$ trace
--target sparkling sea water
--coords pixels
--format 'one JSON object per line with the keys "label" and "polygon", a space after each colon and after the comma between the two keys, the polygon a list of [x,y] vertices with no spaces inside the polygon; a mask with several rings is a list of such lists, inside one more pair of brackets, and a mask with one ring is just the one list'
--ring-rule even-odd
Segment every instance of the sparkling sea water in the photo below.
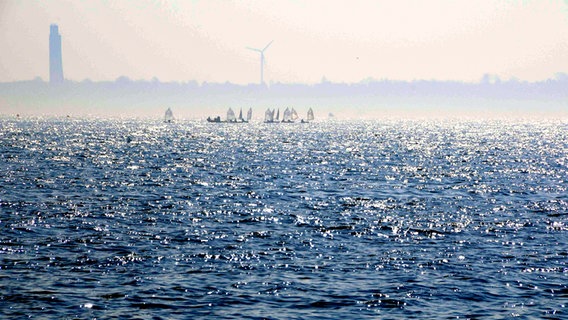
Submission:
{"label": "sparkling sea water", "polygon": [[170,124],[140,120],[14,119],[2,118],[0,122],[0,318],[70,319],[74,318],[169,319],[326,319],[349,318],[499,319],[512,317],[561,319],[568,317],[568,127],[563,121],[345,121],[302,124],[211,124],[195,121],[182,121]]}

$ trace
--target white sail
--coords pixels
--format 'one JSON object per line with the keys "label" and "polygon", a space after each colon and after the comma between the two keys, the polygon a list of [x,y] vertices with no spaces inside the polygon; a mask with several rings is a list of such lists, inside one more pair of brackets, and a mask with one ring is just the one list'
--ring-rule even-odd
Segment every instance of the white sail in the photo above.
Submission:
{"label": "white sail", "polygon": [[246,120],[249,121],[252,119],[252,108],[248,108],[250,109],[248,110]]}
{"label": "white sail", "polygon": [[279,109],[278,108],[275,119],[277,121],[279,121],[280,115]]}
{"label": "white sail", "polygon": [[308,112],[307,113],[307,120],[310,121],[314,120],[314,116],[312,108],[309,108]]}
{"label": "white sail", "polygon": [[242,113],[242,108],[241,108],[239,113],[238,120],[238,121],[243,122],[244,120]]}
{"label": "white sail", "polygon": [[233,110],[231,109],[233,108],[229,108],[227,112],[227,122],[235,122],[236,120],[236,118]]}
{"label": "white sail", "polygon": [[269,109],[267,109],[265,113],[265,122],[273,122],[274,120],[274,111],[272,111]]}
{"label": "white sail", "polygon": [[290,112],[290,116],[292,121],[294,121],[298,119],[299,117],[295,109],[293,107]]}
{"label": "white sail", "polygon": [[174,119],[173,113],[171,109],[172,108],[168,108],[165,113],[164,121],[167,122],[172,122]]}
{"label": "white sail", "polygon": [[283,113],[282,120],[282,122],[290,122],[292,121],[291,117],[291,113],[289,108],[286,108]]}

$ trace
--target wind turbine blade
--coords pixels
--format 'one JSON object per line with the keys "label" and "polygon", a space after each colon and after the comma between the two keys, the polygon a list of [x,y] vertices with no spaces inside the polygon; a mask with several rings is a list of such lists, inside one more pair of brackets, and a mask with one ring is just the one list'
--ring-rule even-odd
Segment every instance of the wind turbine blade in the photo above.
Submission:
{"label": "wind turbine blade", "polygon": [[272,44],[273,40],[269,42],[264,48],[264,49],[261,50],[264,51]]}
{"label": "wind turbine blade", "polygon": [[258,52],[262,53],[262,51],[258,49],[249,47],[246,47],[246,49],[247,49]]}

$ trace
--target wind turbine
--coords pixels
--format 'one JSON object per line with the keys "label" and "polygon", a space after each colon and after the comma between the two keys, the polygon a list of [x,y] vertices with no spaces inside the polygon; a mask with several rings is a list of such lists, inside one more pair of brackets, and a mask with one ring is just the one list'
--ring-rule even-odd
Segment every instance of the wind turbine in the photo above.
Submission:
{"label": "wind turbine", "polygon": [[260,83],[261,85],[264,84],[263,76],[264,60],[264,51],[268,49],[268,47],[272,44],[273,40],[272,40],[261,50],[262,49],[250,48],[252,47],[247,47],[247,49],[261,53],[260,54]]}

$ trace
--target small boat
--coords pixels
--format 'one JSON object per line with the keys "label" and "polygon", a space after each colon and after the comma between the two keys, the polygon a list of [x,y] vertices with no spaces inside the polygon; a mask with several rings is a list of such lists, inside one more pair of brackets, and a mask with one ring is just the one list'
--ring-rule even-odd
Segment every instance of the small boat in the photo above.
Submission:
{"label": "small boat", "polygon": [[295,109],[293,108],[291,108],[291,119],[292,121],[296,121],[299,117]]}
{"label": "small boat", "polygon": [[283,113],[281,122],[285,123],[292,122],[291,119],[291,113],[289,108],[286,108]]}
{"label": "small boat", "polygon": [[237,117],[237,122],[243,122],[245,121],[242,114],[242,109],[241,107],[239,114],[238,119]]}
{"label": "small boat", "polygon": [[207,122],[214,123],[220,123],[222,122],[220,116],[217,116],[212,118],[210,117],[207,118]]}
{"label": "small boat", "polygon": [[312,108],[309,108],[308,113],[307,111],[307,116],[306,120],[301,120],[302,123],[309,123],[309,122],[314,120],[314,116]]}
{"label": "small boat", "polygon": [[248,108],[250,109],[248,110],[246,120],[247,122],[251,120],[252,118],[252,108]]}
{"label": "small boat", "polygon": [[233,112],[232,108],[229,108],[227,112],[226,121],[227,122],[237,122],[237,120],[234,111]]}
{"label": "small boat", "polygon": [[174,120],[173,112],[172,112],[171,108],[168,108],[165,113],[164,120],[164,122],[169,123],[173,122]]}
{"label": "small boat", "polygon": [[268,108],[265,113],[264,123],[274,123],[274,110],[272,110],[269,108]]}
{"label": "small boat", "polygon": [[298,115],[295,109],[292,107],[291,109],[287,108],[285,110],[283,114],[282,121],[280,122],[287,123],[293,123],[298,119]]}
{"label": "small boat", "polygon": [[[241,107],[239,114],[238,118],[237,118],[236,122],[243,123],[248,123],[249,119],[247,119],[243,118],[242,109]],[[249,111],[252,115],[252,110],[250,110]]]}

